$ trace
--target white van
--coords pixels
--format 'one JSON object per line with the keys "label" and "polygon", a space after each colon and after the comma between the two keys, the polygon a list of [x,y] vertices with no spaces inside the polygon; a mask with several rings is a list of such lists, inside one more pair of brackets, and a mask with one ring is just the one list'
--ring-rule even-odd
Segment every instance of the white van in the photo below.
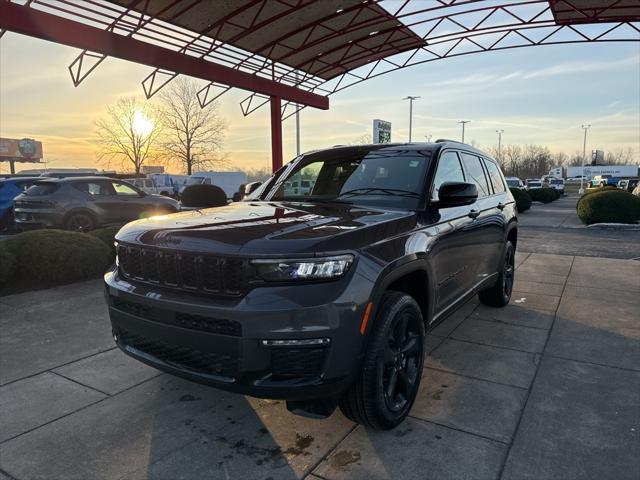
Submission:
{"label": "white van", "polygon": [[153,179],[147,178],[124,178],[123,180],[133,185],[142,191],[149,195],[154,194],[160,194],[159,190]]}
{"label": "white van", "polygon": [[158,188],[161,195],[176,197],[190,177],[186,175],[178,175],[162,173],[163,174],[149,174],[147,177],[153,179]]}
{"label": "white van", "polygon": [[239,191],[240,185],[247,183],[247,176],[245,172],[197,172],[191,175],[185,185],[181,190],[182,191],[186,186],[202,184],[215,185],[219,187],[224,191],[228,198],[233,198],[234,194]]}

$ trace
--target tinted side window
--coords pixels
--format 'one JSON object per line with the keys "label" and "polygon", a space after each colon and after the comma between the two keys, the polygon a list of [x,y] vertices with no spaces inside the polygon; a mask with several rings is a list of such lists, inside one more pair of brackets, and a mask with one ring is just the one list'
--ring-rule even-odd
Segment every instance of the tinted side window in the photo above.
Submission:
{"label": "tinted side window", "polygon": [[434,180],[432,196],[433,201],[438,201],[438,190],[443,183],[448,182],[464,182],[465,178],[459,158],[457,153],[453,151],[446,151],[440,156]]}
{"label": "tinted side window", "polygon": [[74,188],[88,194],[93,196],[100,195],[108,195],[109,193],[106,188],[105,184],[101,182],[78,182],[73,184]]}
{"label": "tinted side window", "polygon": [[478,191],[478,196],[481,197],[491,195],[491,191],[489,186],[479,157],[470,154],[462,153],[462,161],[464,165],[467,176],[467,181],[476,184]]}
{"label": "tinted side window", "polygon": [[126,183],[115,183],[114,181],[113,186],[117,196],[138,196],[138,192],[130,185]]}
{"label": "tinted side window", "polygon": [[484,161],[490,181],[493,187],[493,193],[500,193],[505,191],[504,183],[498,167],[495,163],[489,160],[485,159]]}

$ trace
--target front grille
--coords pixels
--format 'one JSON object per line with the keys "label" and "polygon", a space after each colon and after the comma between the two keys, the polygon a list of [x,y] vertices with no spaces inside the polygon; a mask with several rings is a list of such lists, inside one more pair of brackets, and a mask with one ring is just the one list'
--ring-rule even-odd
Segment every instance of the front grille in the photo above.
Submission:
{"label": "front grille", "polygon": [[118,297],[111,297],[113,307],[123,312],[146,319],[162,323],[166,323],[192,330],[195,330],[224,335],[237,336],[242,336],[242,327],[240,323],[233,320],[221,319],[207,316],[168,311],[164,310],[160,311],[150,306],[134,302],[124,300]]}
{"label": "front grille", "polygon": [[149,283],[166,287],[197,292],[239,296],[247,290],[249,283],[252,279],[251,270],[248,260],[183,253],[134,246],[118,245],[119,268],[122,275],[129,280]]}
{"label": "front grille", "polygon": [[271,357],[272,374],[276,377],[309,376],[317,376],[321,374],[325,358],[326,348],[278,348],[272,350]]}
{"label": "front grille", "polygon": [[120,342],[125,346],[129,346],[139,351],[154,357],[177,368],[187,369],[195,372],[218,376],[235,377],[238,371],[238,357],[215,352],[209,352],[173,345],[160,341],[143,337],[120,328],[119,332]]}

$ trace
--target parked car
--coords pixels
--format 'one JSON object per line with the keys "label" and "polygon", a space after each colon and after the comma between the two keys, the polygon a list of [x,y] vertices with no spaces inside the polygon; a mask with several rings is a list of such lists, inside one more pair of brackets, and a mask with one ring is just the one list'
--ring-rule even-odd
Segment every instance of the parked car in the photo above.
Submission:
{"label": "parked car", "polygon": [[505,178],[507,185],[511,188],[515,188],[524,189],[525,187],[524,183],[520,178],[516,177],[507,177]]}
{"label": "parked car", "polygon": [[527,180],[525,189],[526,188],[528,190],[534,189],[543,188],[543,184],[541,181],[537,180]]}
{"label": "parked car", "polygon": [[14,200],[15,224],[23,228],[52,227],[63,228],[71,230],[88,231],[100,226],[129,222],[147,215],[163,213],[173,213],[178,211],[178,202],[170,198],[158,195],[148,195],[125,181],[96,176],[38,180],[29,188]]}
{"label": "parked car", "polygon": [[640,181],[635,187],[632,192],[633,195],[640,196]]}
{"label": "parked car", "polygon": [[147,178],[153,179],[156,185],[159,189],[159,193],[162,195],[177,198],[182,189],[190,177],[186,175],[180,175],[161,173],[163,174],[151,174],[147,175]]}
{"label": "parked car", "polygon": [[549,188],[553,188],[558,191],[561,195],[563,195],[565,191],[565,183],[563,179],[555,178],[549,178],[548,180],[548,184]]}
{"label": "parked car", "polygon": [[637,178],[631,178],[623,179],[619,180],[617,184],[618,188],[622,189],[628,192],[632,192],[638,184],[640,180],[640,178],[635,177]]}
{"label": "parked car", "polygon": [[123,178],[123,180],[133,185],[138,189],[150,195],[156,194],[160,194],[160,189],[156,185],[154,180],[150,178]]}
{"label": "parked car", "polygon": [[13,222],[13,203],[14,199],[32,185],[39,177],[12,177],[0,180],[0,231],[9,228]]}
{"label": "parked car", "polygon": [[[442,141],[434,143],[390,144],[339,147],[307,153],[287,164],[254,193],[250,202],[237,202],[215,209],[181,213],[158,220],[142,220],[128,224],[116,235],[118,266],[104,276],[114,341],[126,354],[166,372],[229,391],[260,397],[284,399],[292,412],[319,417],[328,416],[338,405],[350,420],[379,429],[392,429],[406,418],[418,392],[425,353],[425,334],[477,293],[484,304],[500,307],[508,304],[513,286],[517,227],[515,202],[495,161],[485,153],[458,142]],[[314,187],[306,193],[289,194],[285,184],[304,170],[314,172]]]}

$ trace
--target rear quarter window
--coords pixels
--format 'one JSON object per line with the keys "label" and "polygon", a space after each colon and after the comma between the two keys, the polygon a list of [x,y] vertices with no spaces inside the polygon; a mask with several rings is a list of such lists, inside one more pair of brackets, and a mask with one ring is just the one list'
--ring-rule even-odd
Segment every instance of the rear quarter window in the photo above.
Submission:
{"label": "rear quarter window", "polygon": [[485,158],[484,162],[486,167],[490,182],[493,187],[493,193],[500,193],[505,191],[505,186],[498,166],[493,162]]}
{"label": "rear quarter window", "polygon": [[55,183],[47,183],[41,182],[43,183],[36,183],[30,187],[24,193],[29,196],[40,196],[52,194],[54,192],[59,188],[59,185]]}

